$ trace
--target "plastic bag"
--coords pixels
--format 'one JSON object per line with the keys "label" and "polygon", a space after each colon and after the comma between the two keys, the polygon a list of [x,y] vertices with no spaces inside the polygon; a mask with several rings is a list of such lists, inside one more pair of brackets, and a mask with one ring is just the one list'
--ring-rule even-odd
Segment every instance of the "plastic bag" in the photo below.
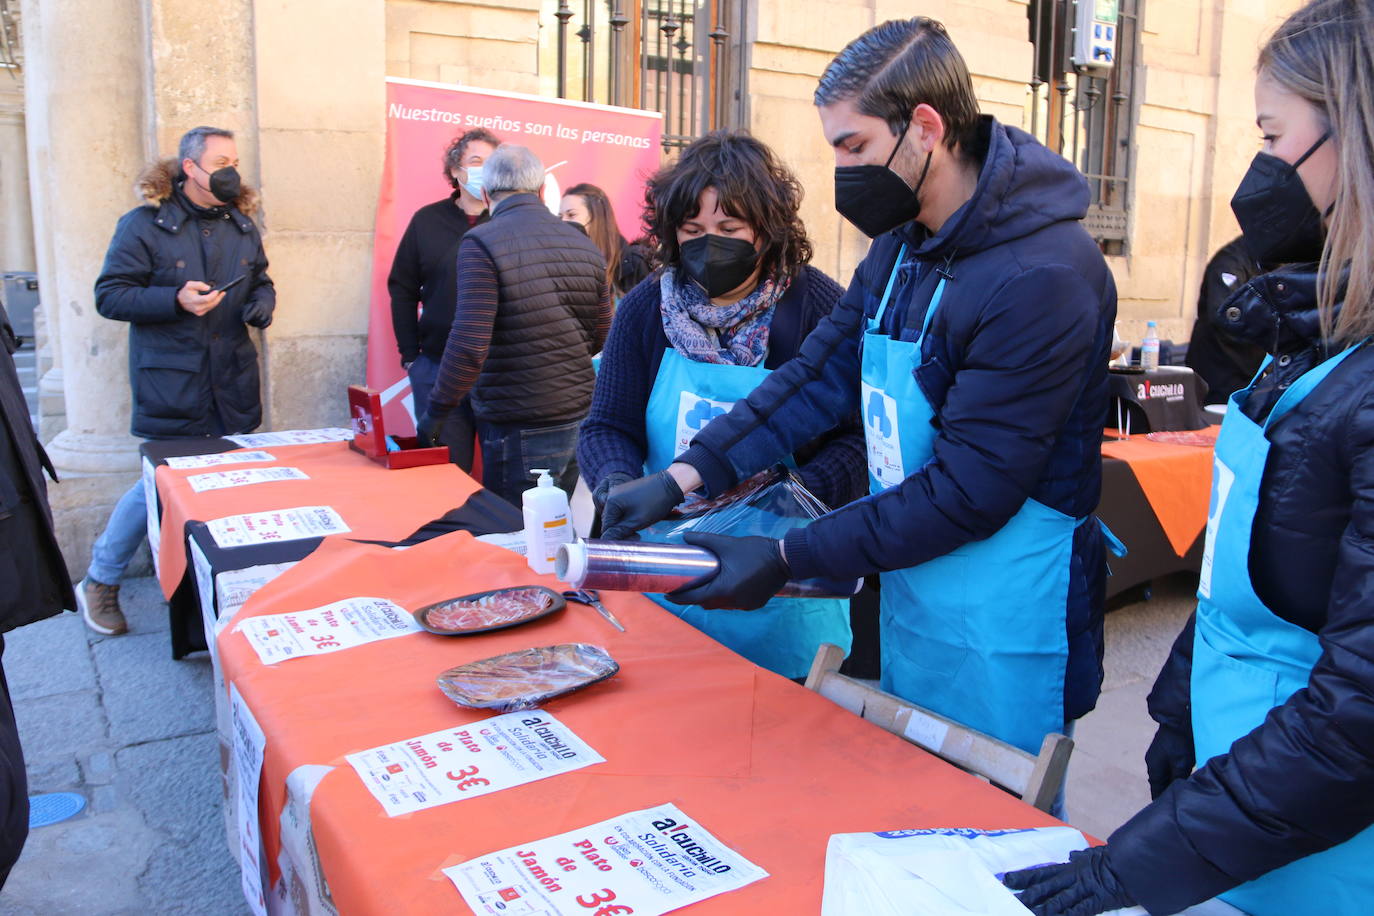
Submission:
{"label": "plastic bag", "polygon": [[[1068,826],[988,831],[966,829],[912,830],[832,835],[827,848],[822,916],[905,916],[916,913],[944,916],[1018,916],[1028,912],[1000,882],[1007,871],[1066,861],[1071,853],[1088,845],[1082,833]],[[1144,916],[1142,908],[1111,911]]]}
{"label": "plastic bag", "polygon": [[[683,545],[685,533],[692,531],[743,537],[756,535],[780,540],[791,530],[805,525],[831,510],[810,492],[790,469],[780,465],[754,475],[720,496],[710,500],[698,499],[685,501],[669,519],[652,526],[641,533],[645,541]],[[861,584],[860,580],[838,581],[820,578],[789,581],[779,593],[779,597],[833,597],[846,598],[857,592]]]}
{"label": "plastic bag", "polygon": [[460,706],[510,712],[531,708],[548,699],[578,690],[614,676],[620,667],[602,647],[582,643],[574,643],[526,649],[470,663],[446,670],[437,679],[441,691]]}

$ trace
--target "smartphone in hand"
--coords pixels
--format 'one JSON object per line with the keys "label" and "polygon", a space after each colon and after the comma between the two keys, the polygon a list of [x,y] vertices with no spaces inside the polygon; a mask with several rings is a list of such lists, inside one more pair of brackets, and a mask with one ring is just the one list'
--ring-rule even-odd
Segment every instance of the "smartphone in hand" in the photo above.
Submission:
{"label": "smartphone in hand", "polygon": [[201,294],[204,295],[211,295],[215,293],[222,293],[227,291],[240,283],[248,277],[246,273],[218,287],[216,287]]}

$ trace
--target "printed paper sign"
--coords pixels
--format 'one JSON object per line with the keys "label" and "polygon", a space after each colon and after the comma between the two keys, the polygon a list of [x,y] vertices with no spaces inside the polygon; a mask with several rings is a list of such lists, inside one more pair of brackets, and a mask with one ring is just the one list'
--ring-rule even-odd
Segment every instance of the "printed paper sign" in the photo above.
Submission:
{"label": "printed paper sign", "polygon": [[206,527],[219,547],[228,548],[347,533],[351,530],[333,508],[326,506],[311,506],[230,516],[208,522]]}
{"label": "printed paper sign", "polygon": [[671,804],[630,813],[580,829],[473,859],[443,870],[475,913],[493,916],[574,916],[623,916],[657,916],[710,897],[743,887],[769,875],[733,851]]}
{"label": "printed paper sign", "polygon": [[217,636],[255,592],[294,566],[296,560],[277,564],[266,564],[218,573],[215,578],[218,604]]}
{"label": "printed paper sign", "polygon": [[603,762],[603,758],[552,716],[536,708],[498,716],[350,755],[346,758],[390,817],[491,793]]}
{"label": "printed paper sign", "polygon": [[223,465],[273,461],[277,460],[270,453],[263,451],[233,451],[215,454],[198,455],[166,458],[165,463],[170,467],[178,470],[195,469]]}
{"label": "printed paper sign", "polygon": [[270,467],[214,472],[192,475],[186,478],[193,491],[197,493],[212,490],[283,480],[295,480],[308,479],[307,475],[298,468],[290,467]]}
{"label": "printed paper sign", "polygon": [[525,541],[523,531],[504,533],[495,533],[478,536],[474,539],[518,553],[524,557],[527,552],[527,545]]}
{"label": "printed paper sign", "polygon": [[265,735],[235,686],[230,684],[232,734],[231,762],[235,769],[237,792],[235,804],[238,828],[238,847],[242,878],[242,888],[250,907],[257,916],[266,916],[266,904],[263,888],[260,824],[258,818],[258,793],[265,746]]}
{"label": "printed paper sign", "polygon": [[244,633],[264,664],[269,665],[293,658],[330,653],[372,642],[422,631],[410,613],[404,608],[386,599],[369,597],[355,597],[306,611],[250,617],[235,628]]}
{"label": "printed paper sign", "polygon": [[355,436],[350,428],[322,428],[324,429],[293,430],[229,436],[225,438],[244,448],[257,448],[312,444],[352,440]]}

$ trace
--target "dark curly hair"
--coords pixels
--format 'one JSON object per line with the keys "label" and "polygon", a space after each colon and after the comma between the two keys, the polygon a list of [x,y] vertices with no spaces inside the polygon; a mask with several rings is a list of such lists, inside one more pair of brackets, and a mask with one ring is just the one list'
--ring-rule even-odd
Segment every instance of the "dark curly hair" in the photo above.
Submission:
{"label": "dark curly hair", "polygon": [[677,162],[660,170],[647,182],[642,220],[647,234],[664,266],[675,267],[681,262],[676,230],[685,222],[698,216],[700,194],[708,187],[716,189],[722,211],[749,224],[762,244],[760,257],[761,277],[776,279],[793,276],[812,258],[812,247],[798,213],[803,192],[799,182],[768,147],[744,130],[722,130],[709,133],[685,148]]}
{"label": "dark curly hair", "polygon": [[453,139],[445,150],[442,158],[444,179],[457,191],[459,184],[452,176],[452,170],[459,168],[463,168],[462,161],[471,142],[478,141],[484,142],[494,147],[498,147],[501,143],[498,137],[490,131],[482,128],[476,128],[467,131]]}

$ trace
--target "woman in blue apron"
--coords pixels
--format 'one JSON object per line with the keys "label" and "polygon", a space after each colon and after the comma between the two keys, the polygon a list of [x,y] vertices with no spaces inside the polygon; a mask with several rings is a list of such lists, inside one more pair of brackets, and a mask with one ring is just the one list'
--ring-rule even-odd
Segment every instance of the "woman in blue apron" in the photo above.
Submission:
{"label": "woman in blue apron", "polygon": [[[591,411],[579,434],[578,459],[599,507],[611,486],[664,470],[701,427],[746,396],[776,367],[793,357],[805,336],[829,312],[843,291],[831,278],[807,264],[812,250],[799,217],[800,187],[767,147],[744,132],[715,132],[689,146],[676,164],[653,176],[647,188],[645,222],[658,246],[663,268],[635,287],[622,301],[604,351]],[[775,599],[757,611],[707,611],[651,595],[654,600],[753,662],[790,678],[805,676],[819,644],[830,641],[848,650],[851,643],[848,599]],[[857,416],[800,449],[793,456],[797,476],[825,505],[837,507],[863,494],[864,447]],[[646,531],[645,538],[663,537],[662,532]]]}
{"label": "woman in blue apron", "polygon": [[1216,895],[1251,916],[1349,916],[1374,913],[1374,345],[1374,249],[1369,201],[1374,190],[1374,21],[1367,3],[1319,0],[1290,17],[1261,51],[1256,99],[1263,145],[1231,202],[1252,257],[1271,272],[1252,280],[1226,301],[1215,320],[1223,330],[1272,354],[1249,387],[1232,395],[1218,440],[1197,609],[1155,685],[1149,708],[1161,727],[1146,757],[1156,801],[1112,835],[1107,846],[1077,854],[1070,863],[1007,876],[1036,914],[1097,913],[1136,901],[1153,914],[1173,913]]}

